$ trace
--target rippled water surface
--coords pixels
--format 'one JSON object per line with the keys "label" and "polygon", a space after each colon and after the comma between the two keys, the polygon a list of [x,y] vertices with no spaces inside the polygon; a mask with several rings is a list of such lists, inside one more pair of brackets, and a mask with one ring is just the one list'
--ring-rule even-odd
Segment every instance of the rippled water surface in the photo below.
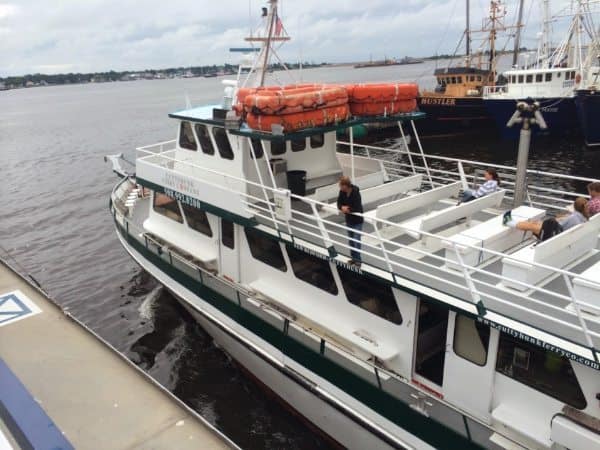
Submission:
{"label": "rippled water surface", "polygon": [[[2,164],[0,190],[3,208],[0,218],[0,242],[60,303],[213,423],[244,448],[326,448],[327,444],[307,429],[299,420],[261,392],[212,342],[173,298],[142,272],[118,244],[108,209],[109,193],[117,180],[103,160],[105,154],[123,152],[127,158],[134,158],[133,147],[172,139],[177,129],[166,113],[185,107],[187,99],[194,105],[220,101],[221,80],[217,78],[148,81],[39,88],[0,92],[0,154]],[[587,176],[599,177],[600,154],[583,150],[579,142],[539,140],[531,153],[531,167]],[[513,165],[516,156],[515,145],[498,142],[488,134],[448,139],[423,139],[428,152]],[[415,66],[357,70],[345,67],[313,69],[303,72],[304,80],[327,81],[410,80],[433,71],[432,63]],[[393,137],[368,138],[394,141]]]}

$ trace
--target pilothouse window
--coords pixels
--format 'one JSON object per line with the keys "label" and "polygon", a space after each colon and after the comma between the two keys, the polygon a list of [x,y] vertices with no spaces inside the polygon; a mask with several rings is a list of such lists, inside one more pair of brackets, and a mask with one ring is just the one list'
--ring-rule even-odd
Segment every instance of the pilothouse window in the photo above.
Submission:
{"label": "pilothouse window", "polygon": [[221,240],[223,245],[231,249],[235,249],[234,225],[231,221],[221,218]]}
{"label": "pilothouse window", "polygon": [[181,122],[180,129],[179,146],[184,149],[195,151],[197,150],[197,146],[191,126],[189,122]]}
{"label": "pilothouse window", "polygon": [[251,158],[255,158],[258,159],[262,158],[264,153],[263,149],[262,142],[260,139],[256,138],[251,138]]}
{"label": "pilothouse window", "polygon": [[302,151],[306,149],[306,139],[304,138],[299,138],[297,139],[292,139],[291,142],[291,150],[294,152]]}
{"label": "pilothouse window", "polygon": [[310,138],[310,144],[311,148],[318,148],[323,147],[325,139],[324,138],[324,134],[319,134],[315,135],[311,135]]}
{"label": "pilothouse window", "polygon": [[341,279],[343,288],[349,301],[355,305],[369,312],[398,325],[402,324],[402,316],[399,310],[391,287],[383,283],[371,279],[367,279],[353,271],[340,267],[337,268]]}
{"label": "pilothouse window", "polygon": [[551,82],[552,80],[552,73],[546,73],[545,76],[545,81],[547,82]]}
{"label": "pilothouse window", "polygon": [[270,142],[271,154],[274,155],[281,155],[285,154],[286,150],[286,142],[282,140],[274,140]]}
{"label": "pilothouse window", "polygon": [[287,251],[292,267],[295,276],[300,279],[314,286],[334,295],[338,295],[338,289],[332,274],[328,259],[322,259],[308,254],[295,248],[290,245],[286,245]]}
{"label": "pilothouse window", "polygon": [[233,151],[231,146],[226,132],[223,128],[215,127],[213,130],[213,135],[215,139],[220,156],[224,159],[233,160],[234,156]]}
{"label": "pilothouse window", "polygon": [[487,361],[488,348],[490,337],[490,327],[483,324],[473,319],[463,315],[457,314],[455,322],[454,341],[453,347],[455,354],[471,362],[480,366],[484,366]]}
{"label": "pilothouse window", "polygon": [[171,219],[180,223],[183,223],[183,219],[177,200],[171,197],[161,193],[155,192],[153,202],[153,208],[155,212]]}
{"label": "pilothouse window", "polygon": [[183,202],[181,205],[184,212],[185,216],[188,226],[194,230],[206,235],[209,237],[213,236],[211,228],[205,211],[196,208],[188,205]]}
{"label": "pilothouse window", "polygon": [[203,153],[210,155],[214,155],[215,152],[214,147],[207,128],[206,125],[200,124],[196,124],[195,127],[196,134],[200,144]]}
{"label": "pilothouse window", "polygon": [[505,333],[501,333],[500,338],[496,369],[500,373],[567,404],[579,409],[585,409],[587,404],[569,359],[550,350],[546,350],[534,345],[517,339]]}
{"label": "pilothouse window", "polygon": [[246,228],[245,231],[246,236],[252,256],[256,259],[274,268],[284,272],[287,271],[287,268],[280,245],[275,239],[270,239],[257,230],[250,228]]}

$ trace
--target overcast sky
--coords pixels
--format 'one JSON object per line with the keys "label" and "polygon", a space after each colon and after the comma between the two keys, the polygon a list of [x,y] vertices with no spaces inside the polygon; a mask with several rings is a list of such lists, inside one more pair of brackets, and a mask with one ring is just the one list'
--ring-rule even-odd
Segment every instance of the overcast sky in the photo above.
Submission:
{"label": "overcast sky", "polygon": [[[246,0],[0,0],[0,76],[34,73],[89,72],[111,70],[136,70],[237,62],[237,57],[228,52],[229,47],[243,45],[243,37],[259,23],[260,9],[267,1]],[[464,28],[465,0],[281,0],[280,10],[283,24],[294,40],[280,50],[285,61],[297,61],[302,54],[304,61],[344,62],[388,57],[421,56],[453,52]],[[523,45],[534,47],[541,13],[540,0],[526,0],[525,17],[529,22]],[[489,4],[487,0],[472,0],[472,27],[480,26]],[[517,0],[506,0],[509,16],[506,24],[514,24]],[[559,0],[552,3],[567,3],[569,0]]]}

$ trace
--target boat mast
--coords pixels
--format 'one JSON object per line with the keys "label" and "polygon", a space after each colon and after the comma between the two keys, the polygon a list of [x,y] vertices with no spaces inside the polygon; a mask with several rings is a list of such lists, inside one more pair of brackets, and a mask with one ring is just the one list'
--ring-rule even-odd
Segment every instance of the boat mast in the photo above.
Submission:
{"label": "boat mast", "polygon": [[466,55],[467,67],[471,66],[470,65],[471,59],[471,44],[470,21],[470,0],[466,0],[466,28],[465,32],[466,42]]}
{"label": "boat mast", "polygon": [[518,63],[518,58],[520,46],[521,36],[521,29],[523,26],[522,20],[523,12],[524,0],[520,0],[518,12],[517,28],[514,41],[513,59],[512,64],[513,67],[517,67]]}
{"label": "boat mast", "polygon": [[548,60],[550,55],[550,25],[551,21],[549,0],[543,0],[543,21],[541,41],[541,48],[539,57],[537,62]]}

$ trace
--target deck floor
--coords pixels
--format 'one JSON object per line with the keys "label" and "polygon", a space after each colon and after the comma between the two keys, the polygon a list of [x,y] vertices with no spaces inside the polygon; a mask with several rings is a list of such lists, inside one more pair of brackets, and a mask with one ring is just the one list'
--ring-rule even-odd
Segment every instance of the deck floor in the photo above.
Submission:
{"label": "deck floor", "polygon": [[[80,324],[66,315],[39,291],[0,262],[0,296],[18,290],[42,312],[0,326],[0,357],[75,448],[98,449],[172,448],[183,449],[223,449],[233,445],[173,396]],[[14,442],[0,416],[0,445],[3,433],[14,448]]]}

